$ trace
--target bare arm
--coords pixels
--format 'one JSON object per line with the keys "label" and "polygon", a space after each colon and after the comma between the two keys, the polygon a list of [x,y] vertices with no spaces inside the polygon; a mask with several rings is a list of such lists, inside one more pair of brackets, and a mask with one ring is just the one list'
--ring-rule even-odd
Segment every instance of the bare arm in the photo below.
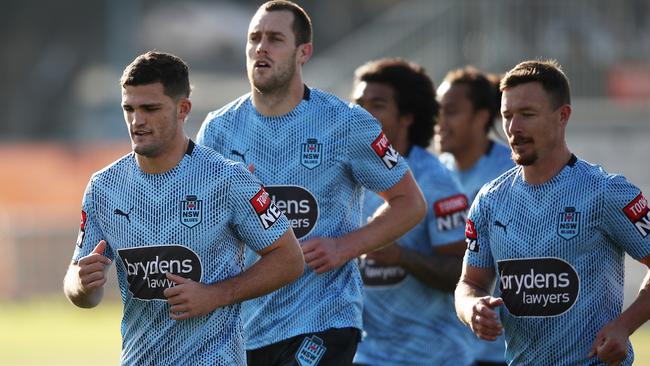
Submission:
{"label": "bare arm", "polygon": [[108,267],[111,263],[110,259],[102,255],[106,247],[106,241],[100,241],[91,254],[82,258],[76,263],[72,262],[69,266],[64,279],[64,292],[67,298],[75,305],[82,308],[91,308],[96,306],[102,301],[104,285],[107,281],[106,274]]}
{"label": "bare arm", "polygon": [[339,267],[362,254],[370,252],[397,240],[401,236],[420,222],[426,213],[426,205],[422,193],[409,170],[400,181],[387,191],[378,194],[386,201],[384,205],[380,206],[371,221],[357,230],[351,232],[341,238],[313,238],[304,242],[302,247],[306,262],[316,273],[322,273]]}
{"label": "bare arm", "polygon": [[[630,335],[643,324],[650,319],[650,270],[647,272],[640,289],[639,294],[633,303],[615,319],[606,324],[596,336],[593,343],[588,357],[596,356],[609,365],[618,365],[626,359],[627,355],[627,345]],[[650,255],[640,261],[650,268]]]}
{"label": "bare arm", "polygon": [[374,260],[376,264],[385,266],[398,265],[422,282],[432,288],[447,292],[453,292],[459,280],[462,264],[462,258],[464,250],[467,246],[463,240],[442,246],[436,248],[436,255],[431,256],[422,254],[411,249],[403,247],[398,244],[393,244],[385,247],[379,250],[368,254],[366,258]]}
{"label": "bare arm", "polygon": [[173,319],[180,320],[207,314],[215,309],[267,294],[297,279],[303,272],[304,262],[301,250],[293,232],[290,228],[270,246],[257,253],[262,257],[247,270],[236,276],[220,282],[206,285],[167,272],[167,278],[175,282],[176,286],[166,289],[164,293],[170,305],[170,315]]}
{"label": "bare arm", "polygon": [[495,340],[497,336],[501,334],[502,330],[502,326],[498,318],[495,308],[503,304],[502,298],[495,298],[490,295],[490,289],[495,277],[495,271],[491,268],[483,268],[470,266],[464,263],[460,280],[455,291],[455,305],[457,314],[460,320],[467,325],[479,338],[487,340]]}

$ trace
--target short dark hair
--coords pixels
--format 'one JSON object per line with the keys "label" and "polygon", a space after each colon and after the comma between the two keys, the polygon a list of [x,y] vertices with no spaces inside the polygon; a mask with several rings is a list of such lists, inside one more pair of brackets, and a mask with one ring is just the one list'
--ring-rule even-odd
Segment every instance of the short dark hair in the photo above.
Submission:
{"label": "short dark hair", "polygon": [[275,11],[288,11],[292,13],[294,17],[292,28],[296,41],[296,46],[303,44],[312,42],[312,23],[310,17],[302,7],[293,2],[285,0],[272,0],[261,5],[259,9],[263,9],[268,12]]}
{"label": "short dark hair", "polygon": [[191,90],[189,79],[189,69],[186,63],[178,57],[172,54],[154,51],[149,51],[144,54],[137,56],[125,69],[120,80],[121,87],[144,85],[159,82],[162,84],[165,95],[175,99],[181,97],[189,97]]}
{"label": "short dark hair", "polygon": [[467,67],[449,71],[443,80],[451,85],[450,86],[461,84],[467,86],[467,98],[472,104],[474,110],[486,109],[489,113],[489,119],[486,125],[486,134],[494,126],[494,122],[500,115],[501,92],[499,88],[500,75],[483,73],[473,66],[465,66]]}
{"label": "short dark hair", "polygon": [[414,63],[398,58],[386,58],[368,62],[355,70],[355,85],[361,82],[373,82],[386,84],[393,88],[400,115],[413,114],[414,120],[409,129],[409,139],[412,144],[427,148],[434,133],[433,129],[438,114],[439,106],[434,94],[435,86],[423,67]]}
{"label": "short dark hair", "polygon": [[522,84],[532,82],[539,82],[550,96],[554,107],[557,108],[565,104],[570,104],[570,88],[569,81],[556,60],[528,60],[520,63],[506,73],[500,84],[500,90],[504,90]]}

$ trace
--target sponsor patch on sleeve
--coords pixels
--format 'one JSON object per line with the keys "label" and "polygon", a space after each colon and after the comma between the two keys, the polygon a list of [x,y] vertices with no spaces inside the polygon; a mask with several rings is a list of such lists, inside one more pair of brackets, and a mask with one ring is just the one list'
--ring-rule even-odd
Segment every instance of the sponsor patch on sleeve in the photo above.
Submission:
{"label": "sponsor patch on sleeve", "polygon": [[479,252],[479,247],[477,239],[477,234],[474,223],[471,219],[467,219],[465,229],[465,233],[467,245],[467,249],[474,252]]}
{"label": "sponsor patch on sleeve", "polygon": [[271,227],[278,219],[282,214],[281,212],[272,201],[270,196],[262,186],[259,191],[249,200],[258,217],[262,225],[265,230]]}
{"label": "sponsor patch on sleeve", "polygon": [[81,216],[80,227],[76,243],[76,244],[80,249],[82,246],[82,244],[85,233],[85,227],[87,219],[87,214],[82,209],[81,213]]}
{"label": "sponsor patch on sleeve", "polygon": [[385,135],[383,130],[379,135],[373,142],[371,146],[377,155],[388,169],[391,169],[397,165],[398,159],[399,154],[393,148]]}
{"label": "sponsor patch on sleeve", "polygon": [[434,202],[433,207],[435,214],[438,231],[446,231],[458,228],[462,228],[467,218],[468,200],[466,196],[462,194],[452,196]]}
{"label": "sponsor patch on sleeve", "polygon": [[650,210],[648,206],[648,201],[643,195],[643,193],[639,193],[639,195],[635,198],[623,208],[625,214],[643,238],[647,237],[650,232]]}

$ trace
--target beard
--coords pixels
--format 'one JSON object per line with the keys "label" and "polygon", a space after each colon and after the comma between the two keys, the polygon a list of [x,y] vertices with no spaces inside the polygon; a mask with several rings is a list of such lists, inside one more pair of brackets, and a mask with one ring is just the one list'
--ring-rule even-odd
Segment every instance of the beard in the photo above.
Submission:
{"label": "beard", "polygon": [[534,141],[530,138],[519,137],[515,137],[510,143],[511,151],[512,151],[511,156],[512,160],[518,165],[524,166],[528,166],[534,164],[538,160],[538,156],[537,152],[533,150],[528,153],[518,153],[513,146],[514,145],[522,144],[527,143],[533,143]]}
{"label": "beard", "polygon": [[289,62],[283,65],[280,65],[275,73],[262,78],[256,77],[254,67],[249,72],[249,79],[253,87],[262,94],[271,94],[288,89],[290,83],[296,72],[295,58],[297,54],[297,49],[290,58]]}

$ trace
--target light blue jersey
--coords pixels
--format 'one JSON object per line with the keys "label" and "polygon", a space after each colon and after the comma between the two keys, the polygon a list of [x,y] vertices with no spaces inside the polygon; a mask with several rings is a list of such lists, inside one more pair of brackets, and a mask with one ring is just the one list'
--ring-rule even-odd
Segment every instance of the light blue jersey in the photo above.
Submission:
{"label": "light blue jersey", "polygon": [[289,229],[288,221],[274,205],[260,183],[243,165],[225,159],[211,149],[196,145],[190,141],[187,152],[177,166],[163,174],[146,174],[140,169],[132,152],[92,176],[83,199],[81,228],[73,257],[75,261],[91,253],[100,240],[105,239],[108,245],[104,255],[115,262],[124,310],[121,328],[122,340],[122,365],[246,365],[240,317],[240,305],[225,306],[203,316],[177,321],[170,318],[168,304],[162,292],[173,285],[164,274],[168,272],[206,284],[212,284],[240,274],[244,267],[244,245],[257,252],[270,245]]}
{"label": "light blue jersey", "polygon": [[[368,113],[358,106],[345,103],[338,98],[322,91],[305,87],[305,96],[294,110],[283,116],[269,117],[259,114],[252,104],[250,94],[245,95],[219,110],[208,115],[198,134],[198,141],[217,150],[228,157],[254,165],[256,175],[267,185],[267,189],[280,209],[284,210],[297,236],[302,241],[314,237],[340,237],[359,228],[362,222],[361,205],[365,187],[374,191],[386,191],[400,181],[408,170],[407,164],[389,144],[377,121]],[[254,349],[279,342],[297,335],[335,328],[354,327],[362,329],[362,285],[356,262],[350,261],[341,267],[319,275],[307,267],[298,280],[268,295],[244,303],[242,309],[247,349]],[[250,255],[246,261],[254,260],[255,255]]]}
{"label": "light blue jersey", "polygon": [[501,143],[495,141],[491,141],[489,150],[470,168],[465,170],[459,170],[455,163],[452,153],[444,153],[440,154],[440,160],[448,169],[452,171],[460,184],[463,191],[472,202],[481,187],[486,183],[496,178],[506,171],[514,167],[514,163],[511,157],[511,151],[509,147]]}
{"label": "light blue jersey", "polygon": [[[459,170],[455,163],[454,156],[449,153],[444,153],[440,155],[440,160],[452,173],[459,182],[464,193],[469,197],[470,203],[473,201],[481,187],[488,182],[496,178],[506,171],[514,167],[514,163],[511,157],[511,149],[507,146],[501,143],[491,140],[489,150],[471,167],[465,170]],[[495,362],[503,362],[505,351],[505,340],[503,336],[499,336],[495,341],[487,341],[474,337],[469,341],[468,346],[469,351],[475,355],[476,360]],[[472,332],[468,328],[467,332]]]}
{"label": "light blue jersey", "polygon": [[[378,266],[367,260],[361,259],[360,268],[364,284],[364,339],[358,346],[355,363],[376,366],[439,365],[470,365],[474,358],[465,350],[465,344],[472,336],[456,317],[452,294],[431,288],[398,266]],[[463,240],[468,201],[447,169],[431,154],[419,147],[413,146],[406,160],[425,196],[428,208],[426,218],[419,224],[398,240],[399,245],[428,256],[435,256],[435,247],[446,245]],[[384,202],[378,195],[367,191],[364,203],[364,213],[367,218]]]}
{"label": "light blue jersey", "polygon": [[[623,299],[624,255],[625,251],[637,260],[650,255],[650,215],[647,202],[638,188],[619,175],[609,175],[600,167],[574,158],[554,177],[541,185],[530,185],[522,180],[522,167],[514,168],[482,188],[470,210],[466,231],[468,246],[465,258],[467,265],[495,269],[498,283],[505,305],[499,308],[507,343],[506,358],[510,365],[600,365],[595,358],[587,358],[596,335],[602,327],[621,313]],[[623,365],[631,365],[633,360],[632,346],[628,342],[628,356]]]}

